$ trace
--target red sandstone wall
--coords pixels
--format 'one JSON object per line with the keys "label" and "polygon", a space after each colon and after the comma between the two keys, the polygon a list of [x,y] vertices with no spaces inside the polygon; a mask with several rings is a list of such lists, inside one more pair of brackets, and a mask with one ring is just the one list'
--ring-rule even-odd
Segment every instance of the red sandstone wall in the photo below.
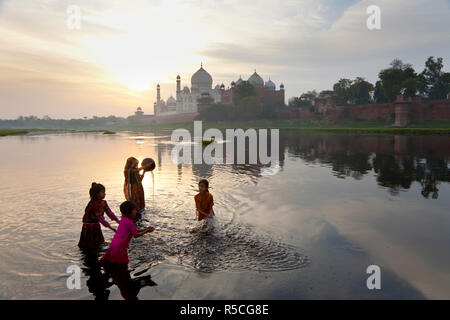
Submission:
{"label": "red sandstone wall", "polygon": [[418,103],[413,103],[410,108],[409,115],[411,121],[427,121],[431,120],[444,121],[450,121],[450,100],[435,100],[430,102]]}
{"label": "red sandstone wall", "polygon": [[[336,120],[373,120],[382,119],[390,122],[394,122],[395,116],[395,103],[387,103],[383,104],[373,104],[353,106],[341,106],[330,108],[324,112],[324,116]],[[435,101],[413,102],[407,105],[409,122],[410,121],[450,121],[450,100],[433,100]],[[301,110],[292,113],[292,118],[301,118],[308,119],[314,115],[306,110]]]}
{"label": "red sandstone wall", "polygon": [[395,103],[388,103],[386,104],[373,104],[353,106],[341,106],[330,109],[324,112],[324,116],[340,120],[371,120],[382,119],[388,121],[393,121],[395,113]]}
{"label": "red sandstone wall", "polygon": [[181,114],[165,115],[155,117],[156,124],[157,123],[179,123],[190,122],[194,121],[194,118],[199,114],[196,112],[194,113],[185,113]]}

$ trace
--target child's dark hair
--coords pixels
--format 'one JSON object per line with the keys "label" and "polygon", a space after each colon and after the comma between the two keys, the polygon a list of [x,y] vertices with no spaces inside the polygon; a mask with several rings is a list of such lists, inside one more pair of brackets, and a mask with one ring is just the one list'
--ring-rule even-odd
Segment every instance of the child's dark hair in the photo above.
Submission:
{"label": "child's dark hair", "polygon": [[209,190],[209,184],[208,180],[204,179],[203,179],[199,181],[199,185],[200,184],[206,185],[205,186],[208,192]]}
{"label": "child's dark hair", "polygon": [[105,191],[105,187],[101,184],[96,184],[98,183],[93,182],[89,191],[89,196],[90,194],[91,201],[96,200],[97,195],[102,191]]}
{"label": "child's dark hair", "polygon": [[131,214],[132,210],[136,208],[137,206],[134,202],[130,201],[124,201],[120,206],[120,210],[123,216],[127,216]]}

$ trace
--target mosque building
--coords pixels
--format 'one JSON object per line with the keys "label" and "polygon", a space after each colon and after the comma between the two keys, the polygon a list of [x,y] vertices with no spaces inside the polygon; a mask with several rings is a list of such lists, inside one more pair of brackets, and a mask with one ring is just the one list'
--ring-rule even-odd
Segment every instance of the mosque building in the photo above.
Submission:
{"label": "mosque building", "polygon": [[[237,81],[232,81],[229,88],[225,88],[225,84],[217,85],[213,88],[213,77],[201,65],[200,69],[195,72],[191,78],[191,88],[185,86],[181,90],[181,79],[179,74],[176,79],[176,99],[172,95],[165,102],[161,97],[161,89],[159,83],[157,86],[157,92],[156,101],[154,104],[154,111],[155,117],[169,115],[192,113],[196,113],[204,106],[214,103],[221,103],[225,105],[232,105],[234,100],[235,92],[236,87],[244,81],[241,76]],[[277,91],[275,83],[271,80],[265,81],[257,74],[256,71],[247,80],[255,89],[256,95],[261,98],[268,95],[272,97],[279,103],[284,105],[285,101],[284,86],[282,83]]]}

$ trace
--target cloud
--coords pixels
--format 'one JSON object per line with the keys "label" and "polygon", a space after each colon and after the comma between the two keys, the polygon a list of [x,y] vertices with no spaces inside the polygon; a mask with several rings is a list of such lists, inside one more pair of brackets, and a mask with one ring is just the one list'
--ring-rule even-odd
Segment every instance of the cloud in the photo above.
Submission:
{"label": "cloud", "polygon": [[236,43],[228,43],[218,42],[210,45],[201,53],[226,63],[244,65],[259,65],[259,69],[276,71],[275,76],[285,82],[288,95],[297,95],[304,91],[316,88],[320,90],[329,88],[341,77],[350,77],[363,76],[374,82],[380,69],[386,67],[391,60],[397,57],[411,63],[420,71],[427,56],[434,55],[443,56],[448,66],[450,62],[450,35],[447,31],[450,27],[450,22],[444,1],[435,1],[432,6],[428,1],[393,1],[375,1],[382,8],[382,30],[369,31],[365,25],[367,17],[365,8],[374,1],[361,1],[346,8],[339,18],[331,23],[329,27],[296,36],[296,23],[285,26],[284,30],[276,35],[266,34],[265,39]]}
{"label": "cloud", "polygon": [[[447,69],[450,62],[450,39],[449,0],[428,1],[424,0],[342,0],[287,0],[280,2],[265,0],[254,2],[231,0],[120,1],[116,0],[76,1],[82,11],[82,30],[73,31],[66,28],[67,7],[73,1],[10,1],[0,0],[0,81],[16,94],[5,94],[5,88],[0,100],[0,117],[14,114],[9,105],[20,105],[22,114],[27,114],[26,108],[37,108],[52,116],[50,110],[61,112],[57,105],[68,99],[67,105],[74,104],[69,100],[76,90],[77,104],[91,106],[87,111],[97,114],[104,111],[125,115],[139,105],[149,110],[154,100],[154,87],[158,81],[162,83],[164,100],[174,92],[174,79],[177,74],[182,75],[182,85],[190,85],[190,77],[201,61],[214,78],[214,83],[229,83],[240,76],[247,77],[256,69],[266,80],[270,76],[277,84],[284,83],[288,97],[313,89],[321,90],[330,88],[340,78],[362,76],[374,82],[380,69],[385,68],[393,58],[401,58],[420,71],[428,55],[442,56]],[[366,28],[366,7],[373,4],[381,6],[382,30],[370,31]],[[64,108],[68,117],[79,115],[80,108]],[[98,99],[95,107],[89,98],[97,91],[104,100]],[[23,102],[27,94],[34,107]],[[40,90],[34,83],[45,83]],[[41,98],[31,99],[38,92]],[[117,101],[110,102],[113,95]]]}

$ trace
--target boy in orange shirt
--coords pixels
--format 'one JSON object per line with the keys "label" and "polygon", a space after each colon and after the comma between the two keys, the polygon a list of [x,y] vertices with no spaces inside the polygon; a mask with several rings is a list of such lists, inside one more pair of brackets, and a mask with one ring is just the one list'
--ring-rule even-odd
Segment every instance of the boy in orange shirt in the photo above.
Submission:
{"label": "boy in orange shirt", "polygon": [[202,179],[199,183],[199,193],[194,197],[196,206],[196,214],[199,222],[204,219],[211,218],[214,216],[213,204],[214,206],[213,196],[209,192],[209,183],[206,179]]}

